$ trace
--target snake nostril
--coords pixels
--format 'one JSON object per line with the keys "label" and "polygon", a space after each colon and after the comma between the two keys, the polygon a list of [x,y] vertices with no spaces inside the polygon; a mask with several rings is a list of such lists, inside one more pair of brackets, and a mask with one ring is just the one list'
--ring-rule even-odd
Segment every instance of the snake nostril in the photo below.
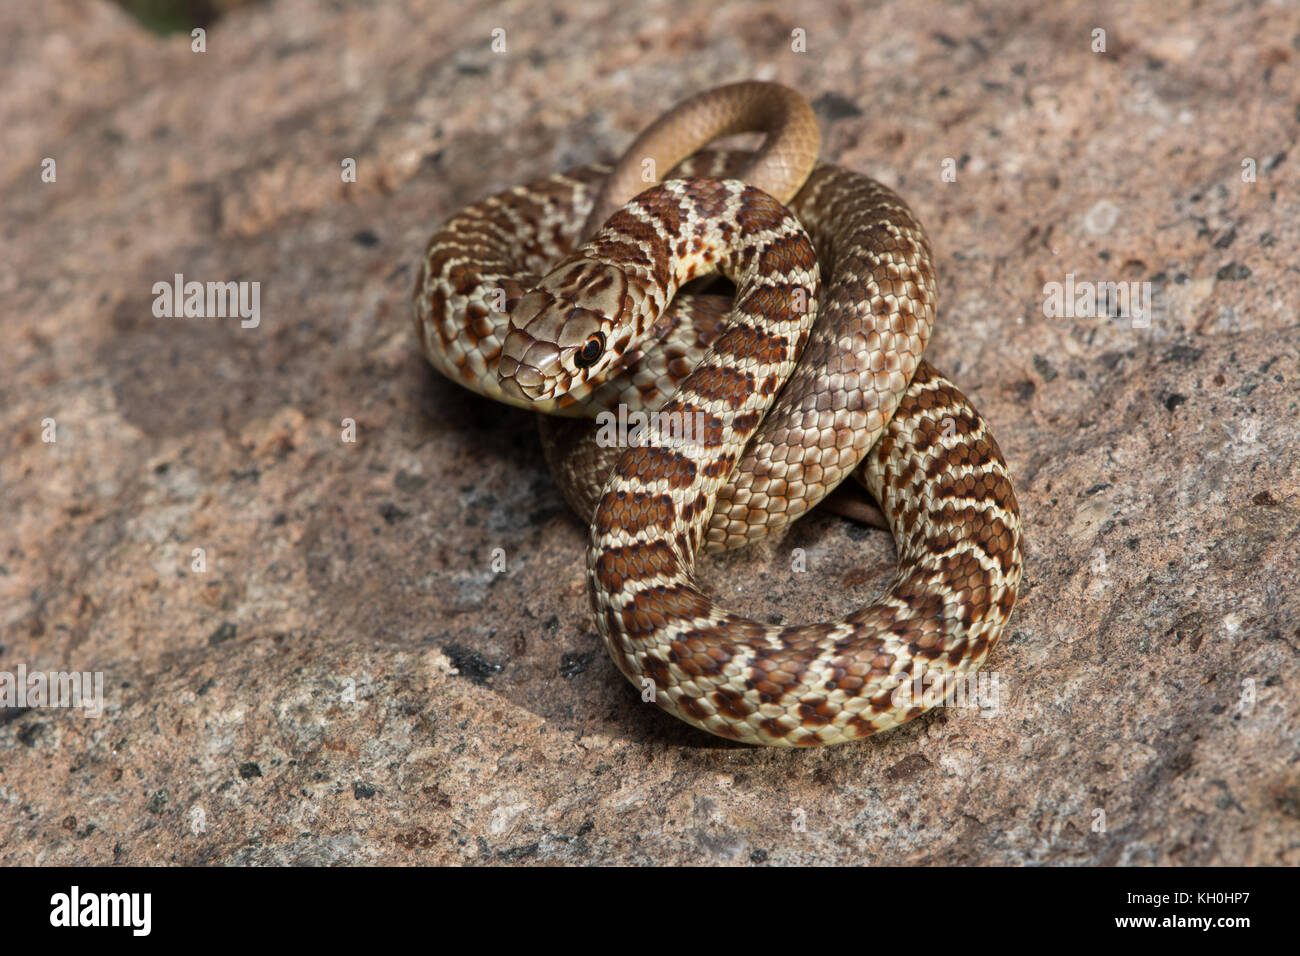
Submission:
{"label": "snake nostril", "polygon": [[520,373],[521,378],[526,370],[539,384],[545,375],[554,374],[559,369],[559,350],[552,342],[540,341],[534,341],[522,357]]}
{"label": "snake nostril", "polygon": [[536,369],[526,365],[519,367],[513,378],[526,392],[535,392],[540,389],[544,381],[542,374]]}

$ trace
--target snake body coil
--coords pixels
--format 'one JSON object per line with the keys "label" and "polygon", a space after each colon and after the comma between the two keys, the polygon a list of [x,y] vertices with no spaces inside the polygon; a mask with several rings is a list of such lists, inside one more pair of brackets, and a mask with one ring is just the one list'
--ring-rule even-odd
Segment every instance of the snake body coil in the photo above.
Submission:
{"label": "snake body coil", "polygon": [[[652,681],[657,704],[689,723],[733,740],[774,745],[837,743],[889,729],[926,709],[910,692],[920,681],[933,701],[983,663],[1011,613],[1021,573],[1019,510],[1000,451],[979,415],[959,390],[919,358],[934,317],[935,286],[927,239],[900,199],[868,178],[824,164],[812,169],[801,97],[769,84],[740,84],[701,95],[662,119],[628,152],[598,200],[604,170],[584,169],[518,188],[464,210],[430,240],[415,298],[417,331],[430,362],[454,380],[503,401],[572,416],[618,407],[653,408],[704,423],[702,436],[650,428],[648,441],[626,449],[598,449],[589,436],[550,453],[572,504],[593,518],[587,570],[597,626],[618,667],[635,684]],[[716,607],[693,580],[697,552],[735,547],[780,527],[814,505],[852,472],[880,505],[898,544],[899,575],[883,597],[839,622],[785,627],[751,621]],[[627,202],[628,170],[661,141],[670,166],[713,136],[755,124],[802,129],[804,159],[790,160],[778,133],[759,154],[701,154],[678,169],[703,178],[668,181],[624,205],[587,244],[577,245],[593,209]],[[714,300],[673,298],[681,283],[718,270],[737,283],[737,297],[729,315]],[[790,203],[797,220],[767,194],[724,175],[756,180],[755,167],[778,170],[763,185]],[[688,135],[672,122],[679,112],[691,121]],[[777,106],[754,107],[765,96]]]}

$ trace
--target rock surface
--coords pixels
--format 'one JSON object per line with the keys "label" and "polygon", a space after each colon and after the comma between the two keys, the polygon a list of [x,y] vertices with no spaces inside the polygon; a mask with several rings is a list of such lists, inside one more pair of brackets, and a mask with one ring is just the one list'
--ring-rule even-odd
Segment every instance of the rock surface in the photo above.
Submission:
{"label": "rock surface", "polygon": [[[109,4],[30,0],[1,5],[0,423],[0,671],[102,671],[104,715],[46,708],[0,710],[0,863],[817,863],[1300,864],[1300,357],[1297,155],[1300,31],[1286,6],[1142,2],[1098,21],[1081,5],[823,4],[792,17],[780,6],[524,4],[492,12],[465,1],[334,9],[302,0],[236,11],[213,26],[202,54],[184,37],[154,38]],[[437,377],[419,353],[408,312],[416,262],[431,229],[468,201],[565,166],[615,155],[649,119],[694,90],[745,77],[781,80],[817,100],[828,159],[870,173],[901,192],[931,232],[941,278],[940,325],[927,355],[982,407],[1016,476],[1027,545],[1026,586],[989,671],[999,686],[996,709],[943,708],[878,739],[816,753],[730,747],[642,704],[596,643],[581,569],[585,536],[545,471],[529,415],[490,404]],[[707,582],[737,610],[798,623],[846,613],[888,583],[894,554],[888,537],[815,513],[780,540],[709,563]],[[154,317],[154,285],[186,280],[261,282],[260,321]],[[1044,315],[1045,284],[1147,282],[1156,308],[1150,321]],[[805,549],[808,571],[792,573],[791,549]]]}

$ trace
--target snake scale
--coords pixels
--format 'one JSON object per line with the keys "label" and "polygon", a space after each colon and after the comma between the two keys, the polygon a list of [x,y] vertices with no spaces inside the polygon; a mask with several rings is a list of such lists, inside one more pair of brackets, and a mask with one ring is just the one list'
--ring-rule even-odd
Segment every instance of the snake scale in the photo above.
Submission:
{"label": "snake scale", "polygon": [[[661,412],[629,447],[601,447],[590,424],[548,417],[543,446],[568,500],[591,525],[587,581],[597,628],[617,667],[668,712],[715,735],[754,744],[807,747],[866,737],[914,718],[986,661],[1014,607],[1022,569],[1018,505],[1001,452],[977,410],[956,387],[920,357],[935,317],[936,285],[928,238],[896,194],[865,176],[817,161],[818,137],[812,110],[799,94],[772,83],[741,83],[712,89],[680,104],[644,132],[614,168],[584,167],[515,188],[462,210],[430,238],[414,294],[416,332],[429,361],[452,380],[499,401],[574,419],[620,407]],[[773,532],[811,508],[851,474],[878,504],[894,536],[900,567],[881,598],[836,622],[789,626],[760,623],[721,609],[694,580],[697,554],[736,547]],[[753,130],[768,134],[755,153],[696,151],[718,136]],[[735,283],[735,301],[676,293],[691,280],[719,274]],[[647,162],[673,176],[648,189],[641,178]],[[928,689],[924,700],[901,693],[919,681]],[[669,425],[702,422],[695,435]]]}

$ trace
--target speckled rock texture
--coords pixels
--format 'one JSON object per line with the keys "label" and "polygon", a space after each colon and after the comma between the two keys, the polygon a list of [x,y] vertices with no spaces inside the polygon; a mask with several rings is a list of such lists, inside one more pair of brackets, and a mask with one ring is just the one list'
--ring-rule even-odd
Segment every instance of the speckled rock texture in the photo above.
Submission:
{"label": "speckled rock texture", "polygon": [[[102,672],[104,715],[44,707],[0,710],[0,862],[134,864],[1300,864],[1300,258],[1299,254],[1300,23],[1287,3],[983,4],[626,4],[437,2],[346,6],[291,0],[240,10],[215,23],[200,54],[186,35],[155,38],[108,3],[28,0],[0,5],[0,426],[0,670]],[[1018,483],[1028,560],[1020,603],[988,670],[999,681],[995,707],[943,707],[885,736],[836,749],[779,753],[724,744],[643,704],[596,643],[581,572],[586,536],[545,471],[530,415],[486,402],[435,375],[418,350],[408,300],[427,235],[462,205],[519,182],[618,153],[651,118],[691,92],[741,77],[781,80],[817,102],[827,159],[874,175],[905,196],[932,236],[940,279],[939,327],[926,356],[971,395],[993,427]],[[817,512],[779,539],[707,564],[706,582],[736,610],[793,623],[825,619],[869,602],[889,581],[894,551],[887,535]],[[260,282],[260,320],[155,317],[153,285],[185,280]],[[1149,283],[1150,319],[1054,313],[1045,287],[1069,283]]]}

